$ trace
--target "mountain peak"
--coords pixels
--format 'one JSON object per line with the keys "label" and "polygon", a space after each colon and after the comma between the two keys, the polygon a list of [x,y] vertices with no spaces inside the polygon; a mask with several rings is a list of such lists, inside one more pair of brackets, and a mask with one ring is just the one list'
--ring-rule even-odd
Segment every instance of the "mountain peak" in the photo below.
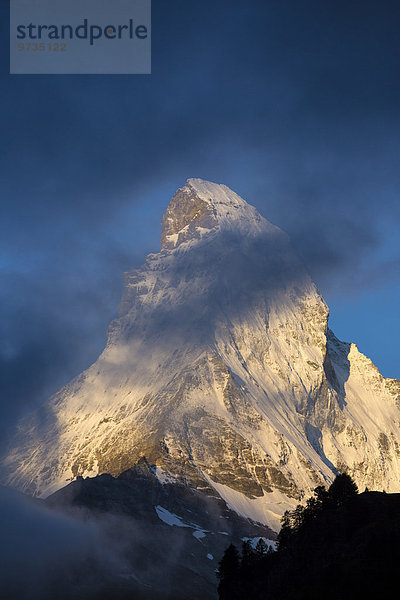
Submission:
{"label": "mountain peak", "polygon": [[400,430],[399,381],[384,379],[374,365],[352,345],[341,342],[328,330],[328,308],[284,234],[226,186],[191,178],[173,197],[163,218],[163,252],[149,255],[143,267],[127,272],[119,317],[111,324],[105,349],[94,364],[58,392],[36,413],[26,416],[0,465],[1,481],[31,493],[45,497],[74,479],[108,473],[123,482],[146,479],[146,474],[174,490],[177,482],[226,501],[236,512],[278,530],[281,515],[317,486],[332,480],[336,471],[345,469],[361,487],[400,491]]}
{"label": "mountain peak", "polygon": [[275,230],[277,229],[266,221],[253,206],[249,204],[227,186],[196,178],[187,179],[186,184],[175,193],[164,214],[162,221],[161,249],[173,249],[184,243],[196,241],[222,230],[238,230],[247,235],[258,233],[268,227]]}

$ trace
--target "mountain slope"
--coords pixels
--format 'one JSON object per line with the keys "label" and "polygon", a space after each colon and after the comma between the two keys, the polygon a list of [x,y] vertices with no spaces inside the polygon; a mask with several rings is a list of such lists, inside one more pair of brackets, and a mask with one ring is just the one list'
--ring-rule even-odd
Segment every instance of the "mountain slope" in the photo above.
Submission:
{"label": "mountain slope", "polygon": [[53,509],[96,524],[102,529],[104,536],[118,541],[117,546],[121,555],[119,568],[113,582],[113,593],[106,597],[115,597],[115,591],[124,588],[130,589],[129,599],[141,593],[150,600],[154,598],[196,600],[216,598],[216,571],[219,560],[228,544],[233,543],[240,546],[243,539],[252,539],[255,544],[261,536],[273,546],[276,535],[266,527],[253,523],[229,510],[221,499],[209,497],[185,485],[169,482],[161,483],[146,460],[142,459],[134,468],[124,472],[116,478],[109,475],[77,480],[48,497],[44,503]]}
{"label": "mountain slope", "polygon": [[162,220],[161,252],[149,255],[143,268],[127,272],[119,317],[110,325],[106,347],[96,363],[53,396],[42,412],[23,421],[12,448],[3,462],[3,481],[34,495],[46,496],[78,476],[92,476],[105,472],[117,476],[145,457],[162,479],[168,476],[210,495],[220,494],[238,512],[278,529],[280,516],[319,483],[331,481],[336,470],[347,468],[361,487],[399,491],[400,445],[400,382],[383,378],[371,362],[352,345],[340,342],[327,328],[329,310],[292,248],[286,234],[266,221],[257,211],[225,186],[191,178],[173,197]]}

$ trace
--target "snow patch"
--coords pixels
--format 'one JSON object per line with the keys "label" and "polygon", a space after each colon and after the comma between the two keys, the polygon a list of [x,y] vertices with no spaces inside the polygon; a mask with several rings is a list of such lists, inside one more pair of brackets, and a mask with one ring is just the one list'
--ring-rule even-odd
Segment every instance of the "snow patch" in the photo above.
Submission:
{"label": "snow patch", "polygon": [[193,537],[194,537],[199,540],[205,537],[206,535],[206,530],[197,530],[192,533]]}
{"label": "snow patch", "polygon": [[180,517],[175,514],[170,512],[166,509],[159,505],[156,505],[155,509],[159,518],[165,523],[171,526],[190,528],[190,525],[184,523]]}
{"label": "snow patch", "polygon": [[254,538],[247,537],[243,537],[242,540],[243,542],[249,541],[252,548],[255,549],[260,539],[264,541],[267,546],[271,546],[275,551],[277,548],[277,542],[261,536],[258,537],[252,537]]}
{"label": "snow patch", "polygon": [[223,498],[230,508],[240,515],[258,522],[265,524],[275,531],[279,531],[280,527],[280,520],[284,512],[289,508],[295,508],[296,502],[277,490],[270,493],[265,493],[261,498],[250,499],[243,494],[225,485],[216,483],[205,475],[210,484],[220,495]]}
{"label": "snow patch", "polygon": [[153,469],[154,474],[157,478],[159,482],[163,485],[171,483],[176,483],[176,479],[173,475],[168,472],[163,470],[161,467],[157,466]]}
{"label": "snow patch", "polygon": [[182,518],[159,505],[156,505],[155,509],[158,516],[162,521],[170,526],[174,526],[193,529],[196,530],[191,534],[199,541],[206,536],[207,530],[200,528],[198,525],[185,523]]}

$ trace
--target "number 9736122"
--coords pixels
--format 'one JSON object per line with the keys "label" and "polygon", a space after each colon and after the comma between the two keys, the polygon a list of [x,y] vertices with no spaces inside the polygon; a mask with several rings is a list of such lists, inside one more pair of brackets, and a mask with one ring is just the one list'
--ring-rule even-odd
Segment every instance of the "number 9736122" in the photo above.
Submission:
{"label": "number 9736122", "polygon": [[63,43],[47,42],[35,43],[29,42],[31,43],[18,43],[18,51],[23,52],[23,51],[34,52],[65,52],[67,49],[67,44]]}

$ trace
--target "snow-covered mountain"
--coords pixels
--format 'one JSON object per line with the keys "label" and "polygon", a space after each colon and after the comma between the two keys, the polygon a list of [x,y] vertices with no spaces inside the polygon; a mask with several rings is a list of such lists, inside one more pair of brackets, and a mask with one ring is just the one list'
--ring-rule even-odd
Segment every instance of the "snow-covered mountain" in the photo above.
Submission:
{"label": "snow-covered mountain", "polygon": [[161,252],[149,255],[143,268],[126,273],[119,318],[111,323],[105,350],[92,366],[55,394],[39,413],[23,420],[11,449],[2,464],[2,480],[8,484],[35,495],[46,496],[78,477],[108,473],[117,476],[145,457],[162,481],[180,481],[209,495],[219,494],[235,511],[278,529],[280,515],[304,497],[318,484],[331,481],[337,470],[347,469],[359,486],[400,492],[400,381],[383,378],[371,361],[359,352],[355,345],[340,342],[328,328],[329,309],[295,253],[286,234],[265,220],[257,211],[226,186],[191,178],[172,198],[162,219]]}

